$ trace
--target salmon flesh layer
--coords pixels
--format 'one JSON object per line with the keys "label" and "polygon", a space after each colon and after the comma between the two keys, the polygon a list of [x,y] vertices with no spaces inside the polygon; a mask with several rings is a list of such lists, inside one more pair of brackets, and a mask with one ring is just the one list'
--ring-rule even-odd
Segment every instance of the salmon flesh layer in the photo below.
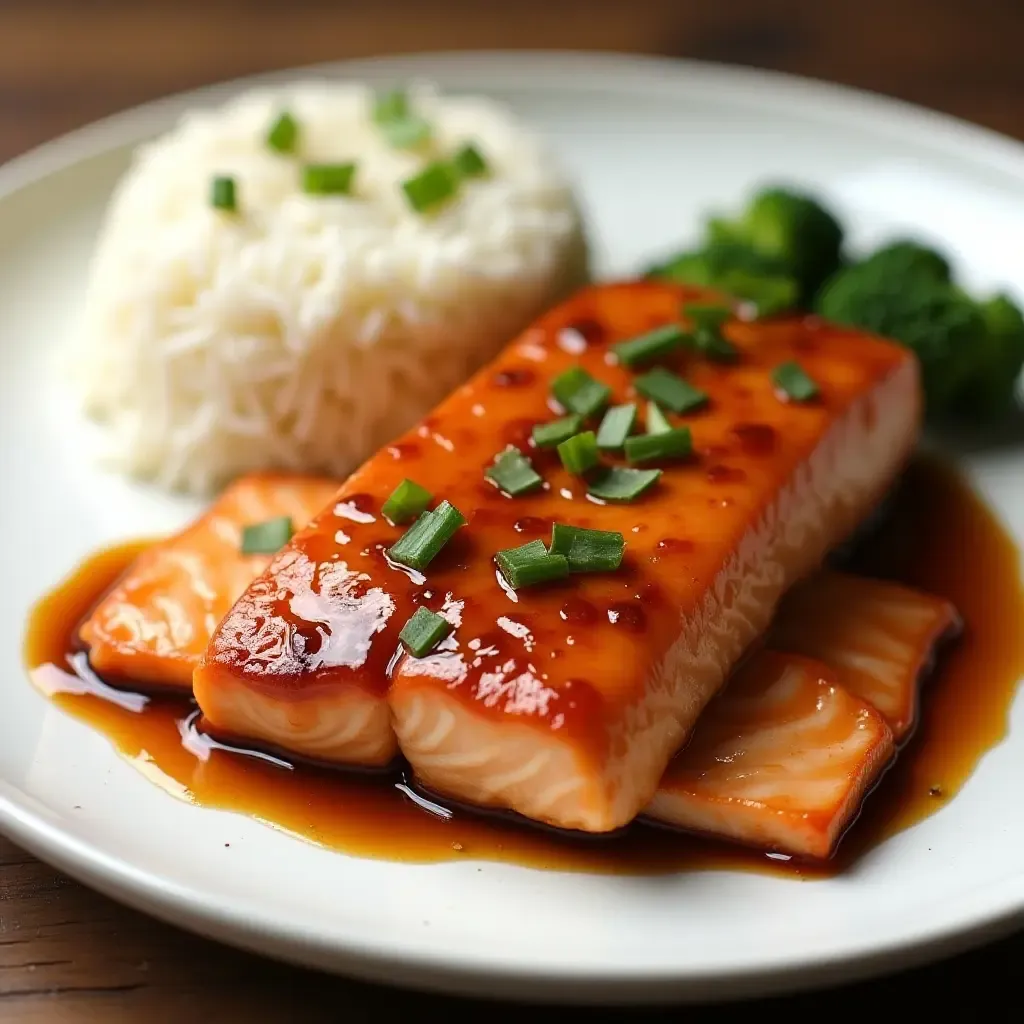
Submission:
{"label": "salmon flesh layer", "polygon": [[[959,630],[958,614],[947,601],[891,584],[827,571],[811,579],[785,600],[765,649],[750,657],[703,713],[686,748],[673,759],[645,815],[676,827],[805,858],[826,859],[914,722],[919,682],[933,660],[938,643]],[[819,661],[793,651],[814,651]]]}
{"label": "salmon flesh layer", "polygon": [[88,649],[90,664],[107,682],[191,693],[193,671],[219,622],[250,583],[270,562],[272,555],[243,555],[240,548],[244,527],[287,516],[296,528],[304,526],[338,488],[337,480],[264,473],[246,476],[228,487],[206,513],[179,534],[146,548],[80,627],[79,638]]}
{"label": "salmon flesh layer", "polygon": [[[633,373],[610,357],[609,345],[684,319],[681,304],[709,297],[697,290],[644,281],[589,288],[545,316],[420,424],[373,457],[252,584],[218,627],[194,677],[195,695],[211,727],[338,763],[379,764],[398,745],[424,786],[470,803],[511,810],[555,826],[599,832],[625,825],[648,803],[669,760],[746,647],[765,630],[784,591],[815,569],[879,501],[911,450],[918,432],[921,399],[917,361],[903,349],[881,339],[807,318],[725,325],[741,358],[728,366],[685,351],[668,364],[709,397],[706,406],[671,421],[692,427],[694,457],[665,468],[659,482],[635,503],[603,504],[588,499],[586,482],[563,469],[555,452],[532,448],[531,428],[556,416],[550,382],[571,367],[581,367],[611,388],[613,404],[637,400]],[[552,521],[623,533],[627,555],[616,573],[572,575],[567,583],[510,592],[495,575],[494,552],[550,536]],[[411,478],[460,510],[467,521],[423,575],[393,564],[385,553],[404,531],[382,517],[381,506],[402,478]],[[546,484],[534,493],[510,499],[484,479],[485,468],[511,443],[527,453]],[[418,605],[442,613],[456,628],[436,650],[419,660],[402,652],[397,634]],[[820,395],[811,402],[790,401],[773,386],[773,369],[795,359],[818,384]]]}

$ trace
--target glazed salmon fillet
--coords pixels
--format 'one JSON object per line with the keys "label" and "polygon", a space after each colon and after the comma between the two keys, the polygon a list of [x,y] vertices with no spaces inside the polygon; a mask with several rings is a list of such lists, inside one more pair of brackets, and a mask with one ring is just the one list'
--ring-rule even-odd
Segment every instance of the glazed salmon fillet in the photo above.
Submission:
{"label": "glazed salmon fillet", "polygon": [[[767,641],[772,648],[753,654],[705,710],[687,747],[673,759],[645,815],[664,824],[809,859],[827,859],[913,723],[921,678],[933,661],[938,645],[959,630],[959,617],[950,602],[896,584],[823,571],[801,586],[799,596],[787,597]],[[817,650],[820,660],[788,652]]]}
{"label": "glazed salmon fillet", "polygon": [[[218,628],[194,678],[195,693],[210,727],[337,763],[376,763],[392,732],[423,786],[473,804],[508,809],[555,826],[601,833],[628,823],[649,801],[667,764],[746,647],[765,630],[784,591],[812,571],[879,501],[916,443],[921,401],[918,365],[909,352],[881,339],[806,318],[725,325],[740,359],[726,366],[683,351],[664,363],[708,396],[703,407],[669,419],[692,430],[694,457],[666,465],[659,481],[635,501],[619,504],[592,500],[586,482],[563,468],[555,451],[533,447],[531,429],[561,413],[550,392],[555,376],[579,367],[610,388],[612,404],[637,400],[633,372],[610,356],[610,345],[668,324],[686,324],[682,304],[713,298],[701,291],[652,281],[590,287],[543,317],[421,423],[370,459],[249,588]],[[622,533],[627,543],[623,563],[616,572],[575,574],[562,583],[512,591],[495,571],[495,552],[550,537],[553,522]],[[422,575],[394,563],[386,553],[405,531],[384,519],[381,505],[405,477],[455,506],[467,520]],[[510,444],[527,454],[545,483],[533,493],[510,498],[484,478],[485,469]],[[402,651],[397,634],[418,606],[444,615],[455,629],[434,651],[419,659]],[[821,391],[811,402],[788,401],[773,384],[773,370],[796,359]],[[367,741],[357,758],[354,738]]]}
{"label": "glazed salmon fillet", "polygon": [[337,489],[338,482],[319,478],[269,474],[256,474],[239,479],[225,491],[206,513],[177,535],[148,547],[97,605],[79,629],[79,638],[88,649],[92,669],[112,685],[123,684],[191,693],[193,672],[217,624],[250,583],[267,565],[273,555],[243,555],[240,548],[244,527],[290,516],[295,527],[304,526]]}

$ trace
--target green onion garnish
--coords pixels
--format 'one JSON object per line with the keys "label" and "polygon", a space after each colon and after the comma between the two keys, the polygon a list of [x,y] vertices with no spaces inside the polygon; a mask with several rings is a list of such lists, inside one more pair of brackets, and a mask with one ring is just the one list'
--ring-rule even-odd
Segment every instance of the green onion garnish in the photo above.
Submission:
{"label": "green onion garnish", "polygon": [[374,105],[373,120],[379,124],[384,124],[408,117],[409,109],[407,96],[404,90],[393,90],[377,94]]}
{"label": "green onion garnish", "polygon": [[280,153],[287,154],[294,152],[298,137],[298,123],[290,113],[286,111],[280,114],[271,127],[268,132],[266,141],[269,147]]}
{"label": "green onion garnish", "polygon": [[538,489],[543,485],[543,478],[534,470],[530,461],[518,449],[509,448],[496,456],[493,463],[485,472],[485,477],[497,485],[501,491],[511,497],[522,495]]}
{"label": "green onion garnish", "polygon": [[303,170],[302,188],[305,193],[319,195],[331,195],[350,194],[355,170],[355,164],[350,162],[342,164],[313,164],[305,166]]}
{"label": "green onion garnish", "polygon": [[788,399],[800,402],[810,401],[820,393],[817,384],[803,369],[796,361],[790,361],[777,366],[772,372],[772,380],[778,390],[782,391]]}
{"label": "green onion garnish", "polygon": [[623,535],[617,532],[586,529],[565,524],[553,523],[549,553],[564,555],[568,563],[569,572],[588,572],[615,571],[620,565],[623,557],[625,542]]}
{"label": "green onion garnish", "polygon": [[732,314],[728,307],[716,304],[698,303],[692,303],[683,305],[683,311],[693,322],[696,329],[718,332]]}
{"label": "green onion garnish", "polygon": [[592,430],[577,434],[557,446],[558,454],[566,470],[576,475],[583,475],[599,463],[599,452],[596,437]]}
{"label": "green onion garnish", "polygon": [[677,324],[668,324],[640,336],[612,346],[612,350],[620,362],[629,367],[633,367],[660,359],[680,348],[685,337],[685,331]]}
{"label": "green onion garnish", "polygon": [[228,212],[235,212],[237,207],[236,183],[234,177],[224,176],[217,176],[212,179],[210,197],[211,205],[216,209]]}
{"label": "green onion garnish", "polygon": [[418,212],[423,212],[445,201],[455,194],[457,187],[457,179],[449,165],[441,161],[434,161],[419,173],[403,182],[402,188],[411,206]]}
{"label": "green onion garnish", "polygon": [[643,470],[619,467],[611,467],[588,487],[588,492],[591,496],[609,502],[630,502],[639,497],[657,482],[663,472],[657,469]]}
{"label": "green onion garnish", "polygon": [[484,176],[488,171],[488,166],[484,158],[477,148],[471,144],[466,144],[456,152],[452,158],[452,166],[461,178],[466,178]]}
{"label": "green onion garnish", "polygon": [[647,403],[646,422],[645,430],[647,434],[658,434],[673,430],[672,426],[656,402],[651,401]]}
{"label": "green onion garnish", "polygon": [[548,448],[555,447],[561,443],[579,432],[583,424],[583,418],[577,414],[572,414],[552,422],[535,425],[532,432],[532,439],[539,448]]}
{"label": "green onion garnish", "polygon": [[611,389],[594,378],[581,367],[576,366],[562,373],[552,381],[551,390],[556,400],[567,410],[587,418],[594,416],[603,410],[611,395]]}
{"label": "green onion garnish", "polygon": [[452,632],[452,624],[442,616],[420,605],[404,625],[399,635],[399,640],[413,657],[422,658]]}
{"label": "green onion garnish", "polygon": [[513,589],[564,578],[569,574],[568,558],[561,554],[552,554],[547,551],[542,541],[534,540],[522,546],[497,552],[495,559],[503,577]]}
{"label": "green onion garnish", "polygon": [[383,124],[381,129],[388,143],[394,148],[403,149],[413,148],[428,140],[431,135],[431,125],[420,117],[411,116],[406,118],[391,121]]}
{"label": "green onion garnish", "polygon": [[739,354],[738,349],[722,335],[721,330],[724,324],[732,315],[731,310],[725,306],[710,304],[689,304],[684,306],[684,312],[694,323],[693,343],[698,350],[709,359],[722,362],[734,362]]}
{"label": "green onion garnish", "polygon": [[247,526],[242,531],[241,550],[242,555],[274,554],[286,545],[293,535],[293,523],[291,517],[284,516]]}
{"label": "green onion garnish", "polygon": [[605,414],[598,429],[596,438],[598,448],[604,450],[620,450],[634,427],[637,413],[637,407],[635,402],[611,407]]}
{"label": "green onion garnish", "polygon": [[694,336],[695,344],[699,351],[709,359],[719,362],[733,362],[738,358],[739,350],[729,341],[721,335],[710,331],[698,330]]}
{"label": "green onion garnish", "polygon": [[692,452],[692,437],[688,427],[683,426],[656,433],[650,433],[629,438],[625,445],[625,453],[629,463],[641,463],[665,459],[687,458]]}
{"label": "green onion garnish", "polygon": [[393,491],[382,507],[382,514],[394,525],[400,525],[415,519],[426,510],[432,498],[431,493],[415,482],[409,479],[403,479]]}
{"label": "green onion garnish", "polygon": [[433,511],[423,513],[389,550],[388,554],[392,561],[419,571],[424,570],[461,526],[467,522],[457,509],[445,500]]}
{"label": "green onion garnish", "polygon": [[635,379],[634,384],[639,393],[676,413],[683,413],[694,410],[706,404],[708,396],[678,376],[662,368],[658,367]]}

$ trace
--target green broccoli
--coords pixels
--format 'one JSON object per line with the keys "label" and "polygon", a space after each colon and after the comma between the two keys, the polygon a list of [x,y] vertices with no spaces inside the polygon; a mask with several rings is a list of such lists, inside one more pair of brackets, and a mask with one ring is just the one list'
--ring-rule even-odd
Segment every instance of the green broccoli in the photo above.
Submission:
{"label": "green broccoli", "polygon": [[809,195],[780,188],[769,188],[758,192],[738,219],[712,218],[708,224],[708,234],[712,245],[728,242],[749,246],[761,255],[776,258],[799,285],[801,302],[809,304],[821,284],[840,267],[843,229],[833,215]]}
{"label": "green broccoli", "polygon": [[1017,382],[1024,364],[1024,314],[1006,295],[999,294],[987,300],[979,303],[978,307],[985,329],[975,340],[972,347],[970,372],[954,402],[954,413],[958,418],[985,421],[996,420],[1014,405]]}
{"label": "green broccoli", "polygon": [[787,271],[785,264],[776,257],[763,254],[747,245],[733,242],[720,242],[699,250],[681,253],[648,271],[648,276],[712,288],[748,301],[756,306],[758,316],[766,316],[794,307],[797,301],[799,289],[797,282]]}
{"label": "green broccoli", "polygon": [[873,271],[903,278],[921,276],[949,284],[952,278],[950,265],[943,255],[911,239],[902,239],[890,243],[877,250],[859,264],[870,267]]}

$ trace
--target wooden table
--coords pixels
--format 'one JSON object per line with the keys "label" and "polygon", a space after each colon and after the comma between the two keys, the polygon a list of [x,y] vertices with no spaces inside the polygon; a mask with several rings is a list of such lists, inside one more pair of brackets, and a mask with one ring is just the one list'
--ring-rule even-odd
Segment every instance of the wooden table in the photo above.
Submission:
{"label": "wooden table", "polygon": [[[730,0],[701,4],[688,0],[524,0],[514,3],[402,0],[281,0],[0,0],[0,161],[77,125],[161,94],[262,70],[385,52],[489,47],[626,50],[756,65],[823,78],[900,96],[1024,138],[1024,64],[1018,52],[1024,23],[1024,0],[806,0]],[[0,838],[0,1019],[6,1022],[117,1021],[371,1021],[401,1011],[511,1019],[524,1011],[393,991],[298,971],[220,947],[150,920],[87,890]],[[726,1021],[777,1009],[790,1019],[832,1014],[836,1006],[868,1016],[910,1003],[916,1013],[942,1020],[981,1020],[984,1005],[1017,1005],[1013,983],[1024,955],[1024,935],[927,970],[835,992],[742,1007],[687,1011],[693,1020]],[[562,1021],[591,1014],[541,1010],[539,1016]]]}

